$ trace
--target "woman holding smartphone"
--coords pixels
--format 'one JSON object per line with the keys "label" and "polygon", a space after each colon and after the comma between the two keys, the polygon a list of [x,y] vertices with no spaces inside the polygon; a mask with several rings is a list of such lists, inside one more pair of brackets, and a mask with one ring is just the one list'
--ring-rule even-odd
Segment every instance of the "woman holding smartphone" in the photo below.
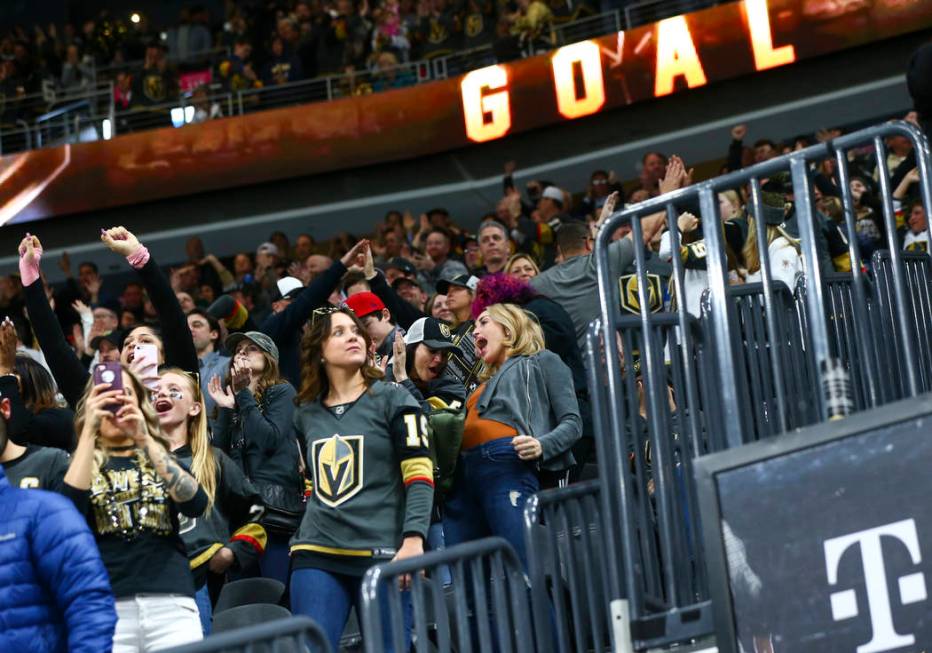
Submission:
{"label": "woman holding smartphone", "polygon": [[[121,363],[132,364],[135,357],[137,344],[155,345],[157,364],[167,364],[196,373],[200,367],[186,318],[168,281],[147,250],[132,233],[121,226],[101,231],[101,240],[114,252],[125,256],[130,265],[137,271],[158,314],[161,328],[148,325],[138,325],[129,329],[121,351]],[[43,249],[38,237],[28,234],[19,245],[19,264],[26,304],[36,336],[61,393],[71,407],[75,407],[84,395],[89,373],[66,340],[58,321],[48,302],[41,279],[40,265]],[[150,366],[147,382],[153,385],[155,378]]]}
{"label": "woman holding smartphone", "polygon": [[[302,341],[302,385],[294,421],[305,443],[314,486],[301,526],[292,541],[291,607],[294,613],[309,616],[322,626],[336,651],[352,606],[359,604],[362,577],[369,567],[389,559],[398,560],[422,554],[433,501],[433,473],[424,418],[418,403],[401,385],[382,382],[383,373],[371,364],[371,339],[354,312],[345,309],[317,309],[311,328]],[[393,651],[387,615],[383,640],[386,651]],[[405,630],[410,643],[410,602],[405,600]]]}
{"label": "woman holding smartphone", "polygon": [[526,567],[523,514],[525,501],[540,489],[539,470],[558,471],[568,469],[574,462],[570,449],[581,436],[581,420],[571,372],[557,355],[545,349],[542,330],[533,317],[515,304],[492,304],[478,316],[473,331],[477,353],[484,363],[480,378],[483,382],[468,399],[462,447],[452,489],[445,502],[444,531],[448,546],[492,535],[501,536],[510,542]]}
{"label": "woman holding smartphone", "polygon": [[293,425],[295,388],[281,377],[278,365],[279,352],[274,342],[263,332],[232,333],[225,342],[226,349],[233,353],[229,376],[224,384],[217,375],[210,380],[208,389],[218,408],[214,444],[230,455],[259,492],[267,509],[262,522],[268,534],[268,544],[259,564],[262,576],[275,578],[286,584],[289,566],[288,542],[300,522],[304,509],[299,449]]}
{"label": "woman holding smartphone", "polygon": [[95,537],[113,588],[118,616],[112,651],[122,653],[172,647],[203,638],[191,572],[179,533],[179,514],[193,519],[203,515],[208,505],[208,496],[193,476],[170,454],[160,434],[158,417],[148,399],[148,391],[126,366],[114,362],[95,365],[94,379],[79,402],[76,419],[78,442],[65,478],[65,491],[86,516]]}
{"label": "woman holding smartphone", "polygon": [[163,434],[173,455],[190,470],[208,496],[208,506],[206,514],[192,519],[182,516],[180,534],[186,548],[197,591],[196,599],[205,636],[210,633],[212,607],[208,582],[216,589],[222,584],[228,571],[244,570],[254,564],[264,552],[267,539],[265,530],[257,521],[262,511],[262,503],[258,493],[236,464],[218,448],[212,446],[208,431],[206,409],[198,382],[195,377],[177,368],[163,368],[159,374],[158,388],[152,394],[152,401]]}

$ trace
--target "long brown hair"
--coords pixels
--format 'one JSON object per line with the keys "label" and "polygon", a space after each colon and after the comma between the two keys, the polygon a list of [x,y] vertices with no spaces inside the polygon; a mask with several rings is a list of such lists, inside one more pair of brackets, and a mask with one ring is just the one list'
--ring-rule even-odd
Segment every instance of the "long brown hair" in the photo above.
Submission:
{"label": "long brown hair", "polygon": [[[264,350],[259,350],[265,361],[265,368],[259,377],[255,393],[255,399],[257,404],[262,405],[262,399],[266,390],[271,387],[285,382],[281,375],[279,365],[277,360]],[[225,381],[226,386],[232,386],[232,359],[226,374]]]}
{"label": "long brown hair", "polygon": [[[749,226],[747,238],[742,252],[747,269],[749,273],[754,273],[760,271],[760,254],[758,249],[757,236],[757,222],[754,218],[749,216],[748,221]],[[782,225],[765,225],[766,231],[766,239],[768,246],[779,237],[782,237],[800,254],[800,241],[796,239],[788,233]]]}
{"label": "long brown hair", "polygon": [[54,380],[46,368],[28,356],[18,355],[15,358],[15,371],[19,378],[19,385],[23,402],[28,410],[34,414],[58,406]]}
{"label": "long brown hair", "polygon": [[[371,339],[358,317],[349,308],[340,308],[326,313],[313,316],[311,327],[304,335],[301,342],[301,387],[294,401],[297,406],[324,398],[329,391],[329,382],[322,356],[324,346],[330,336],[332,328],[332,317],[339,312],[350,317],[359,330],[367,352],[371,352]],[[367,386],[371,387],[374,382],[384,377],[384,373],[367,358],[361,369],[362,374]]]}
{"label": "long brown hair", "polygon": [[191,471],[198,482],[208,496],[208,503],[205,514],[209,512],[214,503],[217,485],[217,473],[219,468],[217,459],[212,448],[208,425],[207,412],[200,386],[196,378],[189,373],[177,367],[162,368],[159,372],[159,378],[171,373],[183,378],[196,403],[200,403],[201,409],[197,416],[189,417],[187,428],[187,443],[190,447],[192,456]]}
{"label": "long brown hair", "polygon": [[[162,435],[157,414],[149,398],[149,391],[143,384],[139,377],[134,374],[128,366],[120,364],[123,372],[129,377],[141,411],[143,415],[145,425],[149,435],[169,451],[169,445]],[[75,414],[75,433],[81,434],[86,417],[86,400],[94,386],[93,375],[87,382],[84,394],[77,404]],[[93,475],[97,475],[109,457],[105,448],[100,446],[100,439],[95,437],[95,451],[93,471]]]}

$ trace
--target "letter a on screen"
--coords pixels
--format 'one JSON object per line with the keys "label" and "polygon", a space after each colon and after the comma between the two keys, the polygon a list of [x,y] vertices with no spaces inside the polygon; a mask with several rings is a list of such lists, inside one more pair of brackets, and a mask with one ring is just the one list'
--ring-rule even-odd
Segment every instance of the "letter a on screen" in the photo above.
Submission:
{"label": "letter a on screen", "polygon": [[657,27],[657,61],[655,79],[655,96],[659,97],[673,92],[675,77],[684,76],[689,88],[705,85],[707,81],[685,18],[683,15],[660,21]]}

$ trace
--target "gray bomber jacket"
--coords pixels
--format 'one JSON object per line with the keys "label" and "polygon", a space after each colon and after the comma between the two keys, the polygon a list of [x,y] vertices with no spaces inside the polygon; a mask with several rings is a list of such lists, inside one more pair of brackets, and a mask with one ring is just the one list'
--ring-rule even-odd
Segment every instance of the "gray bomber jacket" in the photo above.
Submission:
{"label": "gray bomber jacket", "polygon": [[570,449],[582,435],[582,422],[570,370],[557,355],[545,349],[535,355],[510,357],[488,382],[476,405],[482,418],[494,420],[510,425],[520,433],[533,436],[541,442],[543,453],[540,463],[541,468],[554,471],[565,469],[576,463]]}

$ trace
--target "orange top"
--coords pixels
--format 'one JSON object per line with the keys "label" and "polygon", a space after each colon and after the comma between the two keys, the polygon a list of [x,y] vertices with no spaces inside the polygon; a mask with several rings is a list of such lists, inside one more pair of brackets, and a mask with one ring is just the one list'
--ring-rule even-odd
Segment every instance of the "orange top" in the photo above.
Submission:
{"label": "orange top", "polygon": [[484,419],[479,416],[477,406],[478,400],[485,388],[486,384],[482,384],[468,398],[466,404],[467,409],[462,444],[462,449],[467,450],[496,439],[518,436],[518,433],[512,426],[493,420]]}

